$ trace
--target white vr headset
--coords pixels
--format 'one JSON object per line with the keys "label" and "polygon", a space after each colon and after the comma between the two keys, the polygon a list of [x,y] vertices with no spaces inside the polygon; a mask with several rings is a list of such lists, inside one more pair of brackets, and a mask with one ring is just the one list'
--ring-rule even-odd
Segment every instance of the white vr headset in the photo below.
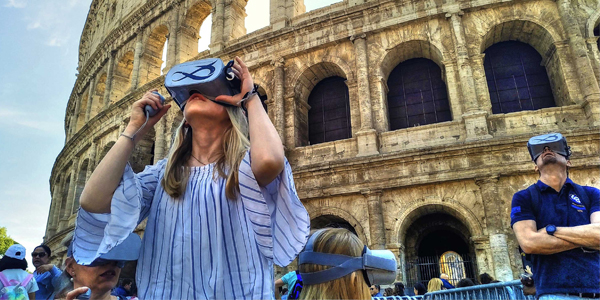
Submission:
{"label": "white vr headset", "polygon": [[391,284],[396,280],[397,266],[397,262],[393,253],[388,250],[371,250],[365,245],[363,251],[362,256],[356,257],[338,254],[322,253],[313,251],[314,241],[325,229],[314,232],[306,244],[305,249],[299,254],[299,265],[308,263],[332,267],[325,270],[307,273],[300,273],[303,282],[308,285],[312,285],[326,282],[340,278],[358,270],[362,270],[365,279],[368,286],[372,285]]}

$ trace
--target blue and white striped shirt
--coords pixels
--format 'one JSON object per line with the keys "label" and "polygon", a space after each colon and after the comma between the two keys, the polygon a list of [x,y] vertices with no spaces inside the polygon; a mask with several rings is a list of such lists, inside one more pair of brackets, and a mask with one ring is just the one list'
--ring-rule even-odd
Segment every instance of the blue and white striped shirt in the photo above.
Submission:
{"label": "blue and white striped shirt", "polygon": [[282,266],[288,265],[304,247],[309,234],[310,220],[307,212],[297,196],[289,163],[285,160],[285,170],[265,188],[259,186],[250,167],[249,150],[239,168],[240,194],[236,200],[228,200],[225,195],[225,179],[213,176],[214,165],[192,168],[185,195],[179,200],[172,199],[163,189],[160,183],[166,164],[166,159],[152,166],[147,166],[143,172],[136,174],[127,166],[119,186],[113,196],[110,214],[95,214],[79,209],[73,244],[74,257],[79,264],[88,264],[126,238],[142,220],[148,217],[137,267],[136,279],[139,299],[273,299],[273,263]]}

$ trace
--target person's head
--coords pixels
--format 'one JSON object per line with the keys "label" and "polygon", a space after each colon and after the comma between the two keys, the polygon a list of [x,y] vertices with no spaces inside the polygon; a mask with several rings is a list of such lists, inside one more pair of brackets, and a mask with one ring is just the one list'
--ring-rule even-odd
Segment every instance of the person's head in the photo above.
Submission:
{"label": "person's head", "polygon": [[370,292],[371,296],[373,296],[380,292],[380,286],[378,285],[371,285],[370,288]]}
{"label": "person's head", "polygon": [[449,280],[449,276],[447,274],[443,273],[440,275],[440,279]]}
{"label": "person's head", "polygon": [[440,278],[432,278],[429,282],[427,288],[427,292],[432,292],[441,290],[443,283]]}
{"label": "person's head", "polygon": [[394,285],[394,295],[399,296],[404,296],[405,294],[404,290],[405,288],[404,284],[401,282],[395,282]]}
{"label": "person's head", "polygon": [[417,295],[423,295],[428,292],[424,284],[419,282],[420,283],[416,283],[414,287],[414,294]]}
{"label": "person's head", "polygon": [[240,107],[226,107],[209,100],[199,94],[195,93],[189,99],[183,110],[184,118],[176,132],[172,146],[169,153],[165,174],[161,182],[162,186],[169,195],[176,199],[181,197],[185,191],[190,172],[190,168],[186,165],[191,158],[193,135],[194,128],[200,128],[210,121],[213,126],[222,130],[223,142],[221,155],[212,159],[216,161],[215,167],[220,177],[226,178],[226,196],[230,199],[234,199],[239,191],[238,168],[250,144],[248,133],[248,121]]}
{"label": "person's head", "polygon": [[391,288],[386,288],[384,291],[383,296],[385,297],[389,296],[393,296],[394,294],[394,290]]}
{"label": "person's head", "polygon": [[6,270],[11,269],[15,269],[26,270],[28,266],[27,262],[25,258],[26,254],[26,248],[19,244],[14,244],[7,249],[4,255],[0,260],[0,272]]}
{"label": "person's head", "polygon": [[488,273],[484,273],[479,275],[479,280],[481,284],[486,284],[491,283],[494,279]]}
{"label": "person's head", "polygon": [[134,282],[130,279],[124,279],[121,284],[124,289],[128,291],[130,291],[132,287],[133,283]]}
{"label": "person's head", "polygon": [[36,247],[31,254],[32,258],[32,262],[34,266],[36,268],[42,265],[48,264],[50,260],[51,252],[50,248],[43,244]]}
{"label": "person's head", "polygon": [[527,147],[533,162],[535,163],[535,170],[541,175],[548,170],[552,172],[556,171],[557,169],[568,174],[568,168],[572,166],[570,160],[571,151],[565,138],[559,133],[552,133],[533,137],[528,142]]}
{"label": "person's head", "polygon": [[73,288],[86,287],[90,288],[92,295],[104,295],[116,287],[121,271],[121,265],[116,261],[105,261],[101,264],[96,266],[89,266],[79,265],[72,257],[68,257],[65,262],[66,267],[65,272],[72,280]]}
{"label": "person's head", "polygon": [[473,286],[475,285],[472,280],[468,279],[469,278],[464,278],[459,281],[457,285],[457,288],[464,287]]}
{"label": "person's head", "polygon": [[[304,280],[304,286],[299,299],[371,299],[371,294],[362,270],[358,270],[339,278],[316,284],[308,284]],[[354,257],[361,257],[364,247],[363,242],[354,234],[347,229],[339,228],[328,228],[319,233],[314,240],[312,247],[312,251],[321,253],[338,254]],[[299,263],[299,269],[300,273],[311,273],[330,269],[331,267],[317,264],[307,263]]]}

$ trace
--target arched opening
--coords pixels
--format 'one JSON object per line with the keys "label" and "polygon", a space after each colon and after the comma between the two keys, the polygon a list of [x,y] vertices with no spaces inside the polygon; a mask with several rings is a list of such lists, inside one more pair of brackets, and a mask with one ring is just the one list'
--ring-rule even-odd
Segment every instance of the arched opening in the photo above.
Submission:
{"label": "arched opening", "polygon": [[344,78],[337,76],[322,79],[313,89],[308,98],[308,104],[310,108],[308,112],[308,124],[309,144],[311,145],[338,140],[350,138],[352,134],[351,127],[348,86],[346,86]]}
{"label": "arched opening", "polygon": [[113,79],[111,94],[111,103],[115,103],[127,94],[131,86],[131,76],[133,68],[134,56],[134,51],[128,51],[120,58],[115,68]]}
{"label": "arched opening", "polygon": [[[600,37],[600,26],[596,26],[593,31],[595,37],[599,37]],[[600,38],[598,38],[596,41],[598,49],[600,49]]]}
{"label": "arched opening", "polygon": [[146,43],[145,50],[142,56],[141,64],[142,64],[140,75],[140,86],[160,76],[163,68],[164,68],[166,60],[166,48],[169,31],[165,25],[161,25],[153,29]]}
{"label": "arched opening", "polygon": [[52,201],[53,202],[52,207],[52,212],[50,216],[51,220],[51,226],[53,230],[51,234],[52,234],[56,231],[60,217],[60,211],[62,191],[61,189],[62,187],[62,176],[58,175],[56,180],[54,184],[53,198]]}
{"label": "arched opening", "polygon": [[202,0],[190,6],[187,12],[179,33],[178,38],[180,41],[180,47],[178,48],[182,61],[186,61],[192,59],[198,53],[209,49],[211,37],[211,28],[212,22],[211,5],[209,1]]}
{"label": "arched opening", "polygon": [[355,229],[349,222],[342,218],[334,215],[322,215],[311,220],[311,225],[310,223],[311,230],[316,230],[326,228],[343,228],[347,229],[353,233],[358,236],[358,235]]}
{"label": "arched opening", "polygon": [[77,116],[76,131],[77,131],[82,128],[85,124],[86,123],[86,119],[85,119],[88,101],[89,95],[89,89],[84,93],[79,100],[80,101],[78,114]]}
{"label": "arched opening", "polygon": [[199,53],[208,50],[210,50],[211,36],[212,18],[212,14],[209,14],[203,22],[199,29],[199,34],[197,46],[198,47],[197,52]]}
{"label": "arched opening", "polygon": [[133,151],[130,157],[129,162],[134,172],[138,173],[144,170],[145,166],[153,164],[154,160],[154,149],[155,145],[154,141],[155,137],[155,132],[153,127],[144,137],[141,141],[138,142]]}
{"label": "arched opening", "polygon": [[76,213],[77,209],[79,208],[80,202],[80,197],[83,190],[86,182],[86,178],[89,165],[89,159],[85,159],[81,165],[77,178],[75,189],[75,195],[74,204],[72,208],[72,214]]}
{"label": "arched opening", "polygon": [[426,285],[431,278],[438,278],[442,272],[449,275],[451,283],[455,284],[463,278],[475,279],[477,272],[475,261],[474,250],[469,241],[471,234],[466,226],[459,220],[453,216],[442,212],[435,212],[427,214],[423,214],[412,222],[406,231],[404,242],[405,246],[406,274],[408,286],[414,286],[418,281]]}
{"label": "arched opening", "polygon": [[93,93],[92,98],[92,102],[90,114],[90,119],[96,115],[102,110],[103,106],[103,101],[106,85],[107,75],[108,74],[104,73],[99,76],[96,82],[95,89],[92,93]]}
{"label": "arched opening", "polygon": [[69,190],[71,182],[71,180],[70,176],[68,177],[67,177],[65,182],[63,186],[61,198],[60,212],[59,219],[61,219],[67,217],[71,211],[71,209],[67,207],[67,202],[69,194]]}
{"label": "arched opening", "polygon": [[268,107],[266,104],[267,99],[268,101],[268,96],[266,90],[262,87],[259,85],[257,92],[263,106],[263,107],[268,114]]}
{"label": "arched opening", "polygon": [[245,30],[246,30],[245,34],[248,34],[264,27],[269,26],[270,20],[270,10],[269,8],[270,4],[270,0],[252,0],[248,1],[245,8],[246,16],[244,20]]}
{"label": "arched opening", "polygon": [[393,69],[388,78],[387,85],[389,90],[387,95],[390,130],[400,129],[448,121],[453,120],[447,93],[446,85],[442,77],[442,73],[440,68],[434,61],[424,58],[414,58],[402,62]]}
{"label": "arched opening", "polygon": [[542,57],[532,46],[521,42],[513,41],[508,41],[495,44],[485,50],[485,57],[484,66],[492,107],[492,113],[497,114],[539,109],[556,106],[547,72],[545,68],[541,65]]}

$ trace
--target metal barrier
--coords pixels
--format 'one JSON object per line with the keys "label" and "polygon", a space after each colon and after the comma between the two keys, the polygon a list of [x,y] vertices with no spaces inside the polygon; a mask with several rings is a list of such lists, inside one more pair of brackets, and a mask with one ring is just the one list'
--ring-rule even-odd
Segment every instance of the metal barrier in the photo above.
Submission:
{"label": "metal barrier", "polygon": [[376,300],[422,300],[424,296],[420,295],[422,296],[396,296],[378,297],[374,297],[371,299]]}
{"label": "metal barrier", "polygon": [[487,284],[439,291],[427,293],[423,296],[425,300],[471,300],[478,299],[501,300],[535,300],[535,296],[525,296],[523,293],[523,288],[520,280],[515,280],[513,281]]}

